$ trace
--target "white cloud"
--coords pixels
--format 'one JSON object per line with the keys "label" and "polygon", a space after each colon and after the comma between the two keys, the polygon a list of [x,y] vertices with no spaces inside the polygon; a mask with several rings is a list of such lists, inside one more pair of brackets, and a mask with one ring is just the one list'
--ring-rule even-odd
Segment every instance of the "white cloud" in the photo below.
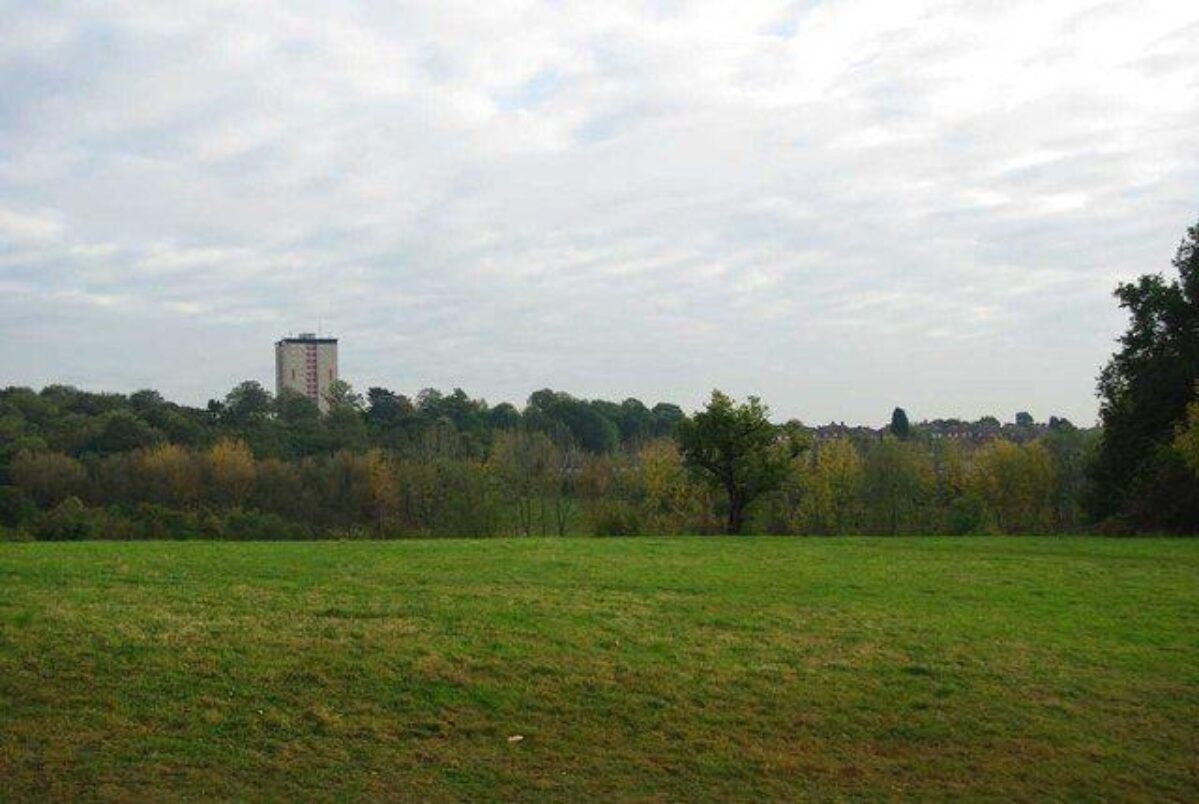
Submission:
{"label": "white cloud", "polygon": [[44,243],[58,238],[64,229],[61,222],[51,215],[22,212],[0,207],[0,248],[9,245],[23,245]]}

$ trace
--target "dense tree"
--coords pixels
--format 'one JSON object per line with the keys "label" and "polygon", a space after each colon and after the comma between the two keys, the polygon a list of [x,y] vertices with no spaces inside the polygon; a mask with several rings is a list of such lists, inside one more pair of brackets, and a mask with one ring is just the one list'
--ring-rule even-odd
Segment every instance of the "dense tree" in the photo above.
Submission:
{"label": "dense tree", "polygon": [[839,534],[856,532],[861,526],[861,493],[864,474],[863,459],[858,451],[848,439],[838,438],[822,444],[813,454],[804,482],[800,508],[802,526],[795,530],[823,534]]}
{"label": "dense tree", "polygon": [[351,384],[340,379],[333,382],[326,391],[324,395],[324,400],[330,411],[342,410],[361,411],[364,405],[361,395],[355,392]]}
{"label": "dense tree", "polygon": [[179,508],[191,507],[200,499],[203,483],[203,465],[192,452],[180,446],[171,444],[160,444],[139,454],[139,467],[144,477],[142,499]]}
{"label": "dense tree", "polygon": [[620,404],[618,424],[621,441],[625,443],[636,444],[649,440],[655,436],[655,416],[643,402],[635,398],[627,398]]}
{"label": "dense tree", "polygon": [[1080,526],[1084,520],[1082,502],[1086,486],[1086,472],[1095,444],[1094,434],[1077,429],[1065,419],[1057,419],[1056,426],[1051,425],[1048,433],[1038,442],[1047,451],[1053,466],[1053,529],[1058,532],[1069,532]]}
{"label": "dense tree", "polygon": [[1052,528],[1055,509],[1054,501],[1054,468],[1048,452],[1039,444],[1020,445],[1002,440],[993,440],[982,447],[976,456],[971,481],[972,488],[987,505],[994,517],[996,527],[1004,533],[1046,533]]}
{"label": "dense tree", "polygon": [[[1199,528],[1199,488],[1192,477],[1176,469],[1182,461],[1171,445],[1199,377],[1199,223],[1188,230],[1172,263],[1179,276],[1168,279],[1161,274],[1142,275],[1136,282],[1121,284],[1114,293],[1130,318],[1128,329],[1119,340],[1120,347],[1102,371],[1098,385],[1103,436],[1091,474],[1093,488],[1088,500],[1093,514],[1099,517],[1122,515],[1133,518],[1135,525],[1193,531]],[[1168,505],[1149,504],[1147,495]]]}
{"label": "dense tree", "polygon": [[742,531],[748,507],[759,496],[778,487],[787,473],[788,467],[799,451],[799,444],[789,439],[780,440],[781,430],[769,421],[768,410],[757,397],[750,396],[747,402],[737,406],[728,396],[717,390],[713,392],[705,409],[678,423],[678,437],[685,462],[726,495],[726,533],[737,534]]}
{"label": "dense tree", "polygon": [[146,410],[141,416],[145,421],[161,433],[166,439],[172,443],[188,446],[197,446],[205,443],[208,435],[205,431],[205,426],[197,411],[192,411],[170,403]]}
{"label": "dense tree", "polygon": [[599,536],[631,536],[647,532],[644,520],[648,518],[642,504],[644,497],[637,466],[629,454],[595,455],[584,455],[577,479],[577,492],[591,534]]}
{"label": "dense tree", "polygon": [[412,417],[415,413],[415,409],[407,398],[388,389],[380,387],[372,387],[368,390],[367,397],[368,404],[367,411],[368,419],[372,425],[378,428],[387,428],[399,426]]}
{"label": "dense tree", "polygon": [[269,458],[258,462],[255,471],[255,481],[253,493],[253,502],[256,508],[274,513],[290,520],[312,522],[321,516],[314,495],[307,494],[304,480],[303,463]]}
{"label": "dense tree", "polygon": [[559,459],[555,445],[545,434],[522,431],[510,431],[497,434],[489,463],[515,513],[519,533],[528,537],[537,533],[545,536],[548,526],[545,507],[545,499],[554,493]]}
{"label": "dense tree", "polygon": [[271,414],[273,407],[272,395],[257,381],[247,380],[234,387],[226,397],[221,408],[221,417],[232,425],[244,425],[264,420]]}
{"label": "dense tree", "polygon": [[120,394],[85,392],[71,386],[61,385],[50,385],[43,388],[40,394],[41,398],[55,408],[64,412],[88,416],[96,416],[123,408],[128,400]]}
{"label": "dense tree", "polygon": [[488,414],[488,424],[494,430],[504,431],[517,429],[521,424],[522,420],[520,412],[515,406],[510,403],[505,402],[492,407]]}
{"label": "dense tree", "polygon": [[11,413],[7,415],[0,415],[0,483],[10,482],[9,467],[16,456],[24,452],[35,453],[45,451],[48,447],[46,439],[38,434],[37,429],[17,415]]}
{"label": "dense tree", "polygon": [[44,541],[69,541],[93,538],[97,534],[96,519],[78,497],[69,497],[58,504],[35,521],[33,531],[35,538]]}
{"label": "dense tree", "polygon": [[1048,422],[1048,429],[1052,431],[1056,431],[1060,430],[1071,431],[1076,429],[1072,422],[1068,419],[1064,417],[1050,416]]}
{"label": "dense tree", "polygon": [[32,520],[38,514],[38,508],[34,500],[17,487],[8,485],[0,485],[0,526],[12,528],[17,528]]}
{"label": "dense tree", "polygon": [[225,505],[241,505],[246,502],[254,488],[256,476],[256,465],[253,455],[244,442],[222,439],[209,450],[207,456],[207,468],[215,501]]}
{"label": "dense tree", "polygon": [[916,443],[902,441],[892,436],[887,436],[871,446],[866,452],[862,473],[862,484],[864,500],[871,515],[867,525],[873,532],[888,535],[915,532],[923,528],[924,522],[921,512],[931,491],[932,472],[930,459]]}
{"label": "dense tree", "polygon": [[[723,483],[688,460],[673,433],[685,417],[675,405],[583,400],[547,388],[534,395],[524,416],[511,405],[489,406],[461,392],[422,391],[415,405],[387,388],[372,388],[365,409],[349,395],[326,416],[305,396],[285,392],[263,409],[264,391],[242,384],[209,411],[170,403],[151,390],[128,395],[94,394],[65,386],[0,389],[0,523],[48,539],[83,522],[78,532],[115,538],[267,538],[422,535],[711,533],[730,529],[730,500]],[[772,426],[762,408],[751,440],[786,467],[781,485],[746,481],[745,486],[775,490],[742,495],[740,530],[801,534],[921,532],[962,533],[1030,527],[1048,516],[1058,530],[1079,527],[1078,496],[1092,434],[1061,420],[1017,434],[997,425],[988,433],[998,439],[1018,437],[1044,456],[1029,472],[1025,446],[1018,461],[999,461],[970,439],[927,437],[818,441],[812,454],[784,461],[812,431],[795,422]],[[1178,490],[1197,478],[1187,461],[1198,425],[1180,424],[1157,458],[1156,473],[1130,496],[1146,510],[1167,511],[1188,501]]]}
{"label": "dense tree", "polygon": [[274,408],[277,419],[283,425],[294,428],[315,427],[320,419],[320,411],[317,405],[311,398],[292,389],[285,387],[274,401]]}
{"label": "dense tree", "polygon": [[132,393],[129,398],[129,405],[136,414],[144,417],[165,406],[166,402],[158,391],[151,389],[145,389]]}
{"label": "dense tree", "polygon": [[687,532],[698,525],[703,529],[706,511],[710,508],[704,488],[691,482],[678,444],[671,439],[661,438],[645,443],[637,453],[636,464],[643,515],[641,519],[645,533],[667,535]]}
{"label": "dense tree", "polygon": [[81,451],[103,456],[147,447],[163,439],[163,435],[142,419],[130,412],[121,410],[114,410],[94,418],[90,434],[83,443]]}
{"label": "dense tree", "polygon": [[423,452],[430,430],[439,438],[448,421],[454,429],[455,448],[481,460],[487,456],[493,432],[528,427],[559,441],[565,436],[587,451],[608,452],[619,446],[632,447],[655,435],[669,434],[682,413],[678,406],[662,403],[649,410],[635,398],[619,403],[582,400],[547,389],[534,396],[545,409],[531,407],[528,421],[512,404],[502,403],[494,408],[456,388],[450,395],[427,388],[413,401],[382,386],[371,388],[365,407],[349,385],[335,387],[332,410],[323,416],[308,396],[285,389],[276,400],[257,382],[238,383],[222,400],[210,400],[206,409],[191,408],[166,401],[155,390],[141,390],[129,396],[90,393],[67,386],[49,386],[40,393],[27,388],[0,388],[0,483],[5,481],[8,464],[19,451],[55,450],[78,457],[88,454],[103,456],[144,448],[163,441],[183,446],[208,447],[222,437],[243,440],[258,457],[298,458],[350,449],[382,448],[410,455]]}
{"label": "dense tree", "polygon": [[43,507],[52,507],[68,498],[83,495],[88,481],[87,471],[79,461],[69,456],[58,453],[46,452],[42,453],[22,452],[13,461],[9,470],[14,484]]}
{"label": "dense tree", "polygon": [[594,405],[565,393],[542,389],[530,395],[524,416],[527,426],[552,434],[568,432],[573,442],[586,451],[594,453],[605,453],[615,448],[620,441],[620,432],[617,424],[606,416]]}
{"label": "dense tree", "polygon": [[1174,443],[1174,447],[1184,461],[1198,477],[1199,475],[1199,388],[1196,388],[1196,399],[1188,404],[1185,418],[1178,427]]}
{"label": "dense tree", "polygon": [[25,387],[11,386],[0,392],[6,417],[11,416],[35,428],[43,428],[62,416],[67,412],[51,403],[44,395]]}
{"label": "dense tree", "polygon": [[889,428],[892,435],[901,440],[907,439],[911,433],[911,427],[906,412],[903,408],[897,407],[893,411]]}
{"label": "dense tree", "polygon": [[680,406],[670,403],[658,403],[651,410],[654,419],[653,434],[658,437],[670,437],[675,435],[675,431],[680,422],[684,421],[685,415]]}

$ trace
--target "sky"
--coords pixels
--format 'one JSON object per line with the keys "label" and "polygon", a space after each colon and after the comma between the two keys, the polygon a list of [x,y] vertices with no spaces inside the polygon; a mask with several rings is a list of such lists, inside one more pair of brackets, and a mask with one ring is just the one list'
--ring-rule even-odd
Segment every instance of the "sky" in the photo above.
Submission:
{"label": "sky", "polygon": [[379,384],[411,395],[426,386],[519,403],[543,386],[590,398],[673,401],[693,410],[717,387],[737,397],[758,394],[779,418],[882,424],[898,404],[913,418],[1064,415],[1081,424],[1095,420],[1094,380],[1126,321],[1110,294],[1117,282],[1166,270],[1184,231],[1199,218],[1199,3],[1178,1],[948,0],[465,2],[39,2],[0,0],[0,386],[62,383],[123,393],[150,386],[183,403],[202,404],[247,378],[273,385],[273,341],[309,329],[340,338],[340,374],[360,390]]}

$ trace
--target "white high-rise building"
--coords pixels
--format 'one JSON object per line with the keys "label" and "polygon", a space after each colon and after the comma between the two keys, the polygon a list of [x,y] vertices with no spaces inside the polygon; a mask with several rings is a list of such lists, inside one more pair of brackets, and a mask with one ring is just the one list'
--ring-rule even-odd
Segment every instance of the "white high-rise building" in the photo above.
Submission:
{"label": "white high-rise building", "polygon": [[303,394],[314,401],[323,413],[328,410],[327,391],[338,378],[337,356],[338,340],[334,338],[317,337],[314,333],[301,333],[297,336],[284,338],[275,343],[276,367],[276,395],[287,389]]}

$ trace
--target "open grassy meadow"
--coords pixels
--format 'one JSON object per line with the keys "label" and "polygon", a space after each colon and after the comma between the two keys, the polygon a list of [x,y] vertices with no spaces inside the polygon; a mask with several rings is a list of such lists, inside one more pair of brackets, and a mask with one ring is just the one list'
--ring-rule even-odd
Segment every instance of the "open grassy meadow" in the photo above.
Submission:
{"label": "open grassy meadow", "polygon": [[576,799],[1018,798],[1184,800],[1199,799],[1199,541],[1062,538],[910,539],[679,538],[305,543],[93,543],[0,545],[0,799]]}

